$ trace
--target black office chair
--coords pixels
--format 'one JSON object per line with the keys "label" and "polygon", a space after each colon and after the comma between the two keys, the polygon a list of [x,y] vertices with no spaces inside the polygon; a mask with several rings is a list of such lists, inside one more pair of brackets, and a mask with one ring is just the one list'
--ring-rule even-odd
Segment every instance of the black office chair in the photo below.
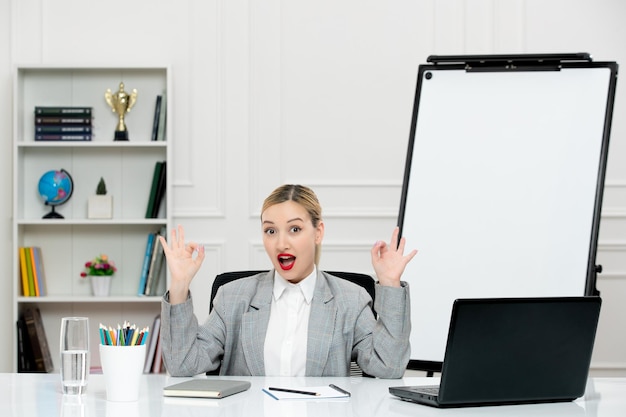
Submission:
{"label": "black office chair", "polygon": [[[363,287],[369,294],[374,302],[375,296],[375,280],[369,275],[360,273],[336,271],[325,271],[326,273],[339,278],[347,280]],[[213,308],[213,301],[219,287],[234,280],[251,276],[261,273],[268,272],[267,270],[251,270],[247,271],[234,271],[218,274],[215,278],[211,292],[209,313]],[[356,362],[352,362],[350,376],[369,376],[362,371]],[[207,375],[219,375],[219,367],[215,370],[207,372]],[[372,310],[376,318],[376,312],[372,302]]]}
{"label": "black office chair", "polygon": [[[269,272],[266,270],[251,270],[247,271],[235,271],[223,273],[216,276],[212,287],[210,299],[210,306],[209,313],[213,308],[213,302],[216,294],[219,287],[227,283],[238,279],[255,275],[260,273]],[[326,273],[352,282],[361,286],[368,292],[374,302],[375,296],[375,282],[370,275],[360,273],[336,271],[325,271]],[[376,315],[373,304],[372,305],[372,309],[375,315]]]}

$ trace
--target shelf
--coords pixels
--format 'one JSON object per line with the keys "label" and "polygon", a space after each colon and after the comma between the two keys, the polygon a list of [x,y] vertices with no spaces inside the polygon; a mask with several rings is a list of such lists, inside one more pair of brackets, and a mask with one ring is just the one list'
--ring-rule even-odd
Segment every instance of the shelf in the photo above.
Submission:
{"label": "shelf", "polygon": [[16,222],[18,226],[39,226],[54,227],[77,226],[122,226],[126,225],[131,226],[152,226],[150,225],[159,226],[167,225],[167,219],[163,218],[147,219],[117,219],[112,219],[97,220],[89,219],[18,219]]}
{"label": "shelf", "polygon": [[[14,323],[29,306],[40,310],[55,370],[59,372],[59,329],[62,316],[84,316],[90,318],[90,345],[98,345],[97,323],[120,323],[127,321],[149,325],[160,312],[161,296],[137,296],[146,257],[147,237],[152,233],[171,229],[172,190],[171,185],[172,123],[167,122],[164,140],[152,141],[156,98],[165,93],[168,98],[164,109],[167,115],[171,115],[171,75],[167,66],[144,67],[84,66],[35,66],[17,66],[14,74],[12,124],[13,163],[12,258],[12,302]],[[35,106],[76,106],[92,108],[92,141],[35,141]],[[49,170],[66,170],[72,177],[73,187],[71,196],[64,204],[54,207],[63,219],[43,219],[51,210],[39,194],[38,187],[41,176]],[[20,247],[39,247],[45,274],[45,297],[24,296],[18,252]],[[110,295],[105,297],[92,296],[91,282],[80,277],[86,262],[101,254],[107,254],[117,267],[115,277],[111,282]],[[127,91],[138,90],[137,102],[125,118],[129,136],[129,141],[113,141],[118,116],[109,109],[104,92],[117,90],[121,81]],[[157,218],[145,218],[152,187],[155,165],[167,161],[164,196]],[[106,182],[107,195],[112,197],[112,219],[92,219],[88,203],[95,194],[101,177]],[[153,294],[163,294],[169,280],[168,268],[163,265]],[[92,365],[99,366],[99,356],[96,349],[91,356]],[[18,347],[14,342],[14,366],[17,371]]]}
{"label": "shelf", "polygon": [[156,303],[160,304],[162,297],[158,296],[148,296],[144,297],[136,296],[109,296],[105,297],[87,296],[55,296],[33,297],[27,297],[19,296],[16,301],[19,303],[97,303]]}
{"label": "shelf", "polygon": [[156,148],[158,149],[167,147],[167,143],[163,141],[114,141],[110,141],[106,142],[102,141],[69,141],[65,142],[61,141],[51,141],[47,142],[43,141],[31,141],[27,142],[18,142],[17,147],[20,148],[96,148]]}

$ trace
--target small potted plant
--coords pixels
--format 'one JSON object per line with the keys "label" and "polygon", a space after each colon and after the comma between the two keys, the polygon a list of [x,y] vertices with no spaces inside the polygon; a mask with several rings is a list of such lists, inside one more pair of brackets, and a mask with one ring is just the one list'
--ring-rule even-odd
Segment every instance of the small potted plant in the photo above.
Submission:
{"label": "small potted plant", "polygon": [[89,278],[91,282],[92,290],[94,296],[108,296],[110,288],[110,282],[117,269],[113,261],[110,260],[106,254],[100,254],[92,260],[85,262],[84,269],[79,275],[83,278]]}
{"label": "small potted plant", "polygon": [[113,216],[113,197],[107,194],[106,184],[102,176],[96,187],[96,194],[89,197],[88,204],[88,219],[111,219]]}

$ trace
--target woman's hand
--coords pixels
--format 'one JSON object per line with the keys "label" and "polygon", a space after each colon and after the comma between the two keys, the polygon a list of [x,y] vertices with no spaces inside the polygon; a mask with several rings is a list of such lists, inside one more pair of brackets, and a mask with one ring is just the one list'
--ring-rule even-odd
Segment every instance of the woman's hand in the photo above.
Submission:
{"label": "woman's hand", "polygon": [[383,241],[377,241],[371,251],[372,261],[373,266],[380,284],[384,286],[389,286],[400,287],[400,280],[406,266],[416,254],[418,250],[414,250],[404,256],[405,242],[405,237],[401,238],[398,245],[399,228],[397,226],[392,233],[391,240],[389,244]]}
{"label": "woman's hand", "polygon": [[[179,225],[178,228],[171,231],[171,247],[162,235],[158,237],[163,248],[171,278],[169,292],[169,300],[171,304],[176,304],[184,302],[187,298],[190,284],[193,278],[198,271],[205,257],[204,247],[194,242],[185,243],[183,227]],[[196,251],[196,256],[193,255]]]}

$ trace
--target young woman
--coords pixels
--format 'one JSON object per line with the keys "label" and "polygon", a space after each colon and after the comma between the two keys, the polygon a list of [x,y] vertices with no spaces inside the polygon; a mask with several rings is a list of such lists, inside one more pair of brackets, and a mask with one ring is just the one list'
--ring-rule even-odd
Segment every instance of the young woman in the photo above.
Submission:
{"label": "young woman", "polygon": [[169,245],[161,238],[171,277],[169,289],[162,302],[161,335],[164,363],[169,373],[174,376],[190,376],[213,370],[220,366],[221,375],[349,376],[350,362],[354,359],[366,374],[383,378],[402,378],[409,359],[410,307],[408,284],[400,280],[407,263],[416,255],[416,249],[404,256],[405,239],[398,240],[398,227],[393,232],[390,243],[376,242],[371,251],[372,262],[377,278],[375,301],[376,319],[372,311],[372,299],[362,287],[319,270],[318,265],[324,229],[320,204],[312,189],[299,185],[283,185],[272,192],[264,202],[261,215],[264,247],[273,265],[271,271],[231,282],[221,286],[214,300],[214,307],[205,323],[200,326],[193,312],[189,285],[205,258],[203,246],[185,240],[183,227],[172,231]]}

